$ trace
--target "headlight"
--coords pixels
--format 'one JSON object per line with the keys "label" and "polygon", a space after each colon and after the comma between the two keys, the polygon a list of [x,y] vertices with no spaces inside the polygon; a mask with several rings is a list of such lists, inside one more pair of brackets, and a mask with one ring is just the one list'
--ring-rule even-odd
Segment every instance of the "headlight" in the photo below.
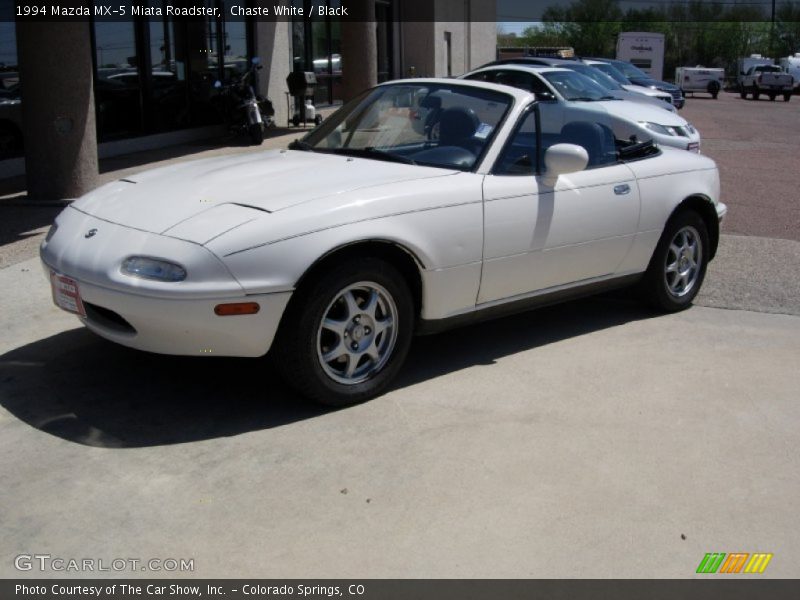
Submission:
{"label": "headlight", "polygon": [[163,260],[149,257],[134,256],[126,259],[121,266],[121,271],[125,274],[146,279],[169,282],[178,282],[184,280],[187,275],[186,270],[180,265]]}
{"label": "headlight", "polygon": [[666,127],[656,123],[648,122],[640,122],[640,125],[656,133],[669,136],[674,136],[675,134],[672,130]]}

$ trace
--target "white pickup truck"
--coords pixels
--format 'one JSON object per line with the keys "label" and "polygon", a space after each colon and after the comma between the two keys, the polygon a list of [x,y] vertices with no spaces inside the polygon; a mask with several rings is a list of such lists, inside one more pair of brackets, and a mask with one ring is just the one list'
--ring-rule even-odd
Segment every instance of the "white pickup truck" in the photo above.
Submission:
{"label": "white pickup truck", "polygon": [[746,98],[748,91],[756,101],[762,92],[774,101],[778,95],[783,95],[784,101],[789,101],[791,97],[793,88],[793,76],[786,73],[777,65],[757,65],[749,68],[741,78],[740,93],[741,98]]}

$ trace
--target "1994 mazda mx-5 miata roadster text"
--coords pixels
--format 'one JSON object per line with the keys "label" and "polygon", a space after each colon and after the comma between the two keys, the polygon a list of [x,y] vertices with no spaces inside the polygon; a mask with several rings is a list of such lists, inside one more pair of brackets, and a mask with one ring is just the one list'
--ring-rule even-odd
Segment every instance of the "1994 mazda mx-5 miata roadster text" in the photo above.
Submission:
{"label": "1994 mazda mx-5 miata roadster text", "polygon": [[[648,139],[620,139],[600,109],[573,110],[565,123],[546,120],[531,92],[490,83],[434,79],[389,82],[361,94],[288,149],[190,162],[150,171],[105,185],[74,202],[59,215],[40,249],[56,305],[77,314],[91,330],[115,342],[147,351],[180,355],[259,356],[270,352],[290,386],[322,403],[341,405],[362,401],[385,391],[405,359],[414,331],[426,331],[624,285],[634,285],[661,311],[687,308],[697,293],[716,248],[725,206],[719,202],[719,176],[713,160],[686,151],[659,147]],[[435,127],[415,127],[422,114],[428,121],[435,114]]]}

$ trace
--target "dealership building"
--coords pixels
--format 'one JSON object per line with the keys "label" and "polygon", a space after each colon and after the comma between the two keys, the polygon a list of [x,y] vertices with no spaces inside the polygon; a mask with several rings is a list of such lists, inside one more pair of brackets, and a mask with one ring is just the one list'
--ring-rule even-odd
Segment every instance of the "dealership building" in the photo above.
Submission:
{"label": "dealership building", "polygon": [[[186,3],[160,0],[134,0],[133,5],[148,7],[137,16],[123,19],[88,18],[56,22],[15,18],[14,0],[0,0],[0,178],[26,173],[28,198],[49,200],[77,197],[95,186],[100,158],[226,135],[216,84],[240,75],[254,56],[259,58],[263,68],[258,72],[257,91],[272,101],[278,126],[287,127],[291,114],[286,78],[293,70],[315,72],[317,83],[312,96],[317,107],[335,105],[380,82],[407,76],[455,76],[493,59],[496,45],[495,1],[489,0],[282,0],[296,15],[277,19],[254,16],[260,7],[273,11],[278,0],[198,0],[191,5],[207,7],[207,17],[184,17],[167,14],[167,7]],[[307,18],[312,6],[324,6],[327,17]],[[370,20],[335,16],[344,7]]]}

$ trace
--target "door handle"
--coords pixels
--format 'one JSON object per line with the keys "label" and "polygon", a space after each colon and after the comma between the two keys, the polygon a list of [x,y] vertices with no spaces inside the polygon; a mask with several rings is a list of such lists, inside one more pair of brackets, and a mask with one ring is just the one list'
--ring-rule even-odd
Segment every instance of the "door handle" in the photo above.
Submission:
{"label": "door handle", "polygon": [[622,184],[614,187],[614,193],[617,195],[624,195],[629,193],[630,191],[630,186],[627,184]]}

